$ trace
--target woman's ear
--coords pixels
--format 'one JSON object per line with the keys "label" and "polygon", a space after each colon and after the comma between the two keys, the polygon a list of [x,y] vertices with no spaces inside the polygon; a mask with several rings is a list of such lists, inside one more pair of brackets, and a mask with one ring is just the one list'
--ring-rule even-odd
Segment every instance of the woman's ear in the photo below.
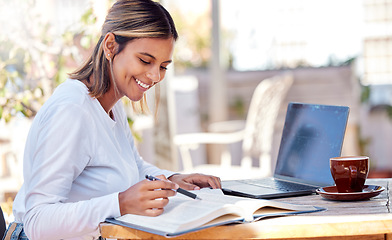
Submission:
{"label": "woman's ear", "polygon": [[105,35],[105,37],[103,41],[103,49],[105,56],[107,59],[108,60],[112,59],[116,51],[117,45],[117,44],[115,40],[115,36],[113,33],[109,32]]}

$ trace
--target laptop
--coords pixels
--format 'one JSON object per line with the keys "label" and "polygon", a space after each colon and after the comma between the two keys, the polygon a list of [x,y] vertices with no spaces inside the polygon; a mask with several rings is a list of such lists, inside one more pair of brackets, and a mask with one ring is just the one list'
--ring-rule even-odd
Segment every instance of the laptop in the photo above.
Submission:
{"label": "laptop", "polygon": [[266,199],[296,196],[312,194],[320,187],[330,186],[334,184],[330,171],[329,162],[329,158],[340,156],[346,128],[349,112],[349,108],[345,106],[340,106],[298,103],[290,102],[288,106],[278,155],[273,177],[267,177],[256,179],[232,180],[222,181],[223,192],[226,194],[245,197]]}

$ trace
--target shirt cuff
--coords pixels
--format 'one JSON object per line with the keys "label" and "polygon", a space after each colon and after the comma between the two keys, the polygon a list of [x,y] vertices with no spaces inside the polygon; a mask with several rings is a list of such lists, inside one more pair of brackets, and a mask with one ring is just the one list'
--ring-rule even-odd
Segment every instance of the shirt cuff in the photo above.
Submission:
{"label": "shirt cuff", "polygon": [[121,216],[119,202],[119,192],[116,192],[109,195],[107,196],[111,199],[109,201],[110,203],[106,206],[110,209],[108,213],[108,218],[113,218]]}

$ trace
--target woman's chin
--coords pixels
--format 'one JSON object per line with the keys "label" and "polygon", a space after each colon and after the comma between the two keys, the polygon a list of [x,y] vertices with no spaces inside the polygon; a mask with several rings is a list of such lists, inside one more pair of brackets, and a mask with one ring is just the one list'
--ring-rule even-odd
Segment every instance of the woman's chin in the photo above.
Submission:
{"label": "woman's chin", "polygon": [[136,96],[128,97],[131,101],[135,102],[139,101],[143,98],[143,94],[142,96]]}

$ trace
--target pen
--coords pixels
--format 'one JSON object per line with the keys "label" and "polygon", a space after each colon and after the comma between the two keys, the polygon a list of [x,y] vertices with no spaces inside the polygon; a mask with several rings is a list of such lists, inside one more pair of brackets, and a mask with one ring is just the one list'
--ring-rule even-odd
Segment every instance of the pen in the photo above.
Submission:
{"label": "pen", "polygon": [[[192,198],[194,199],[203,200],[195,194],[188,191],[184,189],[180,188],[179,188],[176,190],[177,192]],[[158,180],[162,180],[160,179],[150,175],[145,175],[145,178],[152,181]]]}

